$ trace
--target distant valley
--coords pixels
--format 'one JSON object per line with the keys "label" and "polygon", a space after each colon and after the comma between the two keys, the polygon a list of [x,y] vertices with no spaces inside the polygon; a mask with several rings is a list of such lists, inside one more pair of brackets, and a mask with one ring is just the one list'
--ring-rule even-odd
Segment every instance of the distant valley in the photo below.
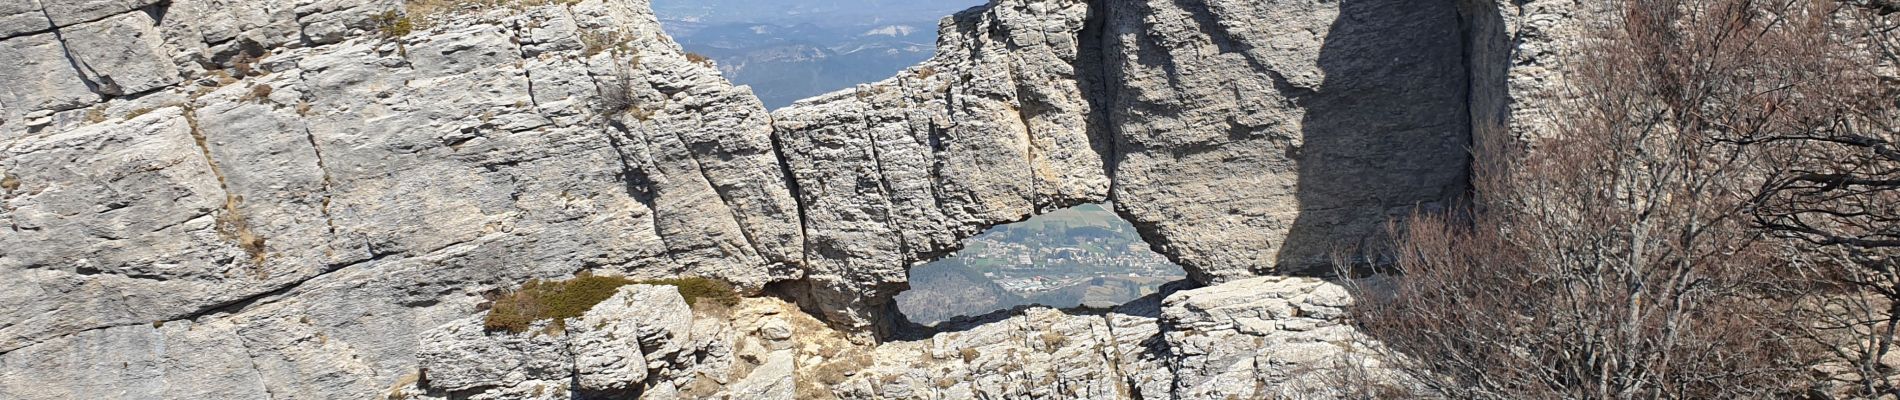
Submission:
{"label": "distant valley", "polygon": [[784,107],[798,100],[883,79],[933,56],[939,19],[979,3],[973,1],[915,4],[867,0],[849,1],[791,1],[781,7],[743,7],[728,1],[694,2],[672,0],[655,2],[655,8],[666,30],[687,50],[713,59],[724,76],[738,84],[750,86],[769,110]]}
{"label": "distant valley", "polygon": [[899,309],[913,322],[929,324],[961,316],[973,316],[1020,305],[1035,304],[1058,307],[1110,307],[1153,293],[1161,284],[1185,278],[1182,269],[1148,248],[1132,226],[1102,204],[1087,204],[1034,217],[1026,221],[1000,226],[966,241],[966,247],[947,258],[912,268],[910,274],[912,289],[898,296]]}

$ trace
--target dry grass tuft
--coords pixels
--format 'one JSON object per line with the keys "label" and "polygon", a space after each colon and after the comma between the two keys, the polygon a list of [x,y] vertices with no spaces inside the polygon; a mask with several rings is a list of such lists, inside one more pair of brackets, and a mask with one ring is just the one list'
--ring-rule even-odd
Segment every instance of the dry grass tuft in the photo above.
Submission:
{"label": "dry grass tuft", "polygon": [[635,50],[631,46],[631,37],[625,37],[619,32],[610,32],[583,31],[579,33],[579,38],[583,45],[583,55],[589,57],[606,52],[611,51],[615,54],[629,53]]}
{"label": "dry grass tuft", "polygon": [[[261,267],[267,259],[266,239],[255,232],[249,224],[247,219],[240,209],[243,200],[241,196],[228,195],[224,207],[224,212],[217,217],[217,231],[228,239],[233,240],[244,251],[250,256],[253,264]],[[260,269],[260,279],[264,277]]]}
{"label": "dry grass tuft", "polygon": [[105,122],[108,118],[105,111],[105,106],[102,104],[85,110],[84,119],[89,123],[95,124]]}
{"label": "dry grass tuft", "polygon": [[269,97],[274,91],[274,87],[269,84],[261,83],[253,86],[248,94],[242,100],[254,101],[260,103],[269,102]]}
{"label": "dry grass tuft", "polygon": [[154,108],[141,108],[130,111],[124,117],[124,119],[130,120],[149,113],[155,110]]}
{"label": "dry grass tuft", "polygon": [[713,60],[705,55],[693,52],[689,52],[684,55],[688,61],[710,67],[714,66]]}
{"label": "dry grass tuft", "polygon": [[1043,343],[1048,347],[1048,351],[1053,353],[1062,347],[1068,344],[1069,340],[1067,337],[1052,331],[1042,331],[1039,336]]}

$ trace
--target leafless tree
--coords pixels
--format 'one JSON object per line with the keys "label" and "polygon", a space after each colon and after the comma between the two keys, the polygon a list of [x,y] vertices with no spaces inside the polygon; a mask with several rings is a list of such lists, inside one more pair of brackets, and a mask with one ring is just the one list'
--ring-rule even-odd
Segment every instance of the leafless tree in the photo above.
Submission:
{"label": "leafless tree", "polygon": [[[1855,362],[1861,396],[1891,391],[1877,362],[1893,341],[1895,297],[1879,298],[1900,289],[1886,245],[1896,237],[1900,158],[1892,157],[1894,95],[1892,42],[1881,37],[1894,29],[1888,14],[1870,3],[1787,0],[1626,0],[1579,52],[1569,101],[1557,107],[1558,134],[1524,143],[1488,141],[1477,163],[1471,211],[1449,216],[1419,215],[1398,226],[1393,267],[1402,274],[1382,294],[1361,288],[1358,321],[1370,334],[1406,356],[1400,364],[1438,392],[1457,398],[1754,398],[1807,396],[1831,390],[1815,368],[1845,358]],[[1863,292],[1883,302],[1851,304],[1885,314],[1843,334],[1824,323],[1842,314],[1839,299],[1860,299]]]}
{"label": "leafless tree", "polygon": [[[1900,392],[1892,380],[1894,365],[1881,363],[1895,351],[1895,327],[1900,324],[1900,230],[1900,106],[1900,45],[1894,34],[1900,25],[1894,1],[1847,0],[1816,5],[1802,20],[1789,19],[1799,34],[1765,40],[1761,50],[1772,54],[1744,68],[1752,82],[1768,82],[1747,89],[1762,93],[1753,99],[1760,115],[1748,127],[1724,129],[1722,138],[1747,147],[1769,159],[1749,212],[1753,224],[1776,237],[1791,240],[1792,271],[1816,277],[1822,284],[1811,314],[1818,318],[1808,336],[1821,343],[1852,373],[1832,376],[1849,382],[1855,396],[1873,396]],[[1783,77],[1777,81],[1755,76]]]}

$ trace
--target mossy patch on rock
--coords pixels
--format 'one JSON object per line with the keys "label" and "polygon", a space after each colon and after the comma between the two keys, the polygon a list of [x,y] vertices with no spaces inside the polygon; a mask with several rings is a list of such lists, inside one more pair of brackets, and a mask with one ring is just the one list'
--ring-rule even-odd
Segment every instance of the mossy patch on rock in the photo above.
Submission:
{"label": "mossy patch on rock", "polygon": [[566,319],[579,317],[599,303],[611,297],[623,286],[638,284],[675,286],[689,304],[698,304],[702,301],[713,301],[725,306],[731,306],[738,303],[739,297],[727,283],[705,278],[688,278],[638,281],[622,277],[600,276],[582,274],[572,279],[561,281],[529,280],[520,289],[502,295],[495,299],[489,313],[484,320],[485,328],[492,331],[526,332],[535,321],[552,320],[555,326],[561,326]]}

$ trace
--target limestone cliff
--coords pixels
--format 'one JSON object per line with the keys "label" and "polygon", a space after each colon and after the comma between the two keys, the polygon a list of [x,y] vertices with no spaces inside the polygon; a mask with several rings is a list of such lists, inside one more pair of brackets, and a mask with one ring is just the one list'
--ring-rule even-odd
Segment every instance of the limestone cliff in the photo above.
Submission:
{"label": "limestone cliff", "polygon": [[1463,194],[1471,131],[1459,11],[1453,2],[1001,1],[946,19],[938,57],[889,80],[800,102],[774,114],[777,138],[805,210],[810,293],[833,321],[868,321],[904,280],[903,266],[954,249],[957,241],[987,227],[1079,202],[1114,200],[1119,212],[1139,227],[1157,250],[1183,265],[1196,282],[1215,283],[1265,274],[1314,272],[1329,263],[1332,252],[1370,244],[1386,219]]}
{"label": "limestone cliff", "polygon": [[[412,392],[424,396],[515,398],[594,390],[701,397],[791,397],[790,388],[844,397],[1004,397],[1193,398],[1263,395],[1253,382],[1290,383],[1260,358],[1304,366],[1325,357],[1281,355],[1276,340],[1313,344],[1351,336],[1330,316],[1271,313],[1257,298],[1226,307],[1277,328],[1235,327],[1227,310],[1155,311],[1199,301],[1178,295],[1097,315],[1038,309],[917,340],[889,310],[910,265],[941,255],[987,227],[1080,202],[1107,200],[1210,292],[1310,293],[1319,281],[1263,290],[1260,275],[1313,273],[1336,252],[1373,245],[1384,220],[1461,196],[1473,137],[1502,134],[1512,114],[1550,96],[1563,18],[1544,2],[1502,5],[1479,1],[1001,0],[944,19],[938,57],[898,76],[773,111],[670,41],[642,0],[498,1],[302,0],[10,0],[0,5],[0,293],[0,398],[372,398]],[[600,330],[628,320],[692,321],[668,337],[631,323],[641,348],[607,356],[571,350],[584,340],[626,347],[582,328],[554,340],[492,336],[468,330],[486,296],[533,278],[562,278],[583,270],[638,278],[705,277],[730,282],[747,295],[779,295],[800,307],[755,298],[733,313],[626,308],[601,310]],[[451,370],[423,365],[479,363],[492,354],[599,361],[591,367]],[[1047,372],[997,373],[1011,351],[1043,351]],[[1211,331],[1238,331],[1254,340],[1202,340]],[[1070,340],[1038,346],[1033,327]],[[1326,328],[1325,338],[1278,334]],[[1107,362],[1066,356],[1094,350]],[[1341,299],[1310,303],[1336,310]],[[944,356],[960,347],[982,354]]]}

